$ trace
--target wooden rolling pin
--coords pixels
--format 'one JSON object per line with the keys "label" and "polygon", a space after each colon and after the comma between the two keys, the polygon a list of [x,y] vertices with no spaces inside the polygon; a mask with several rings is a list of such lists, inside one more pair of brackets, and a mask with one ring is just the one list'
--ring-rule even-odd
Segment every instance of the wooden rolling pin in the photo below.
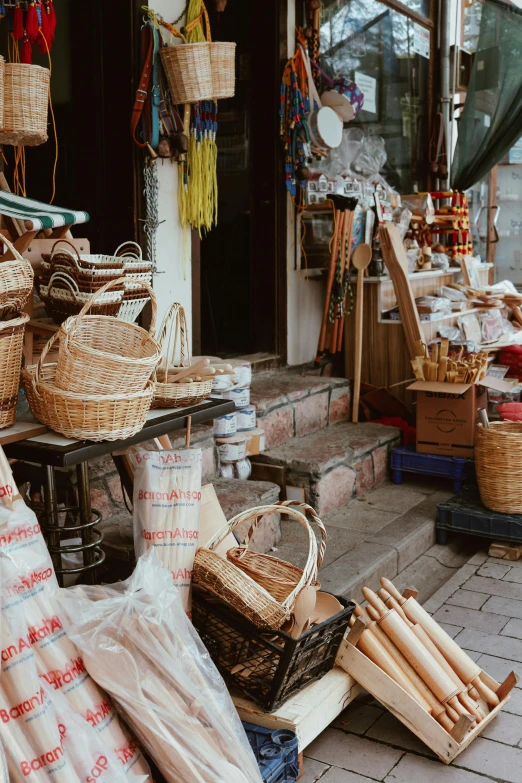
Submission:
{"label": "wooden rolling pin", "polygon": [[372,631],[390,655],[396,662],[400,666],[430,705],[432,716],[450,733],[454,724],[458,720],[459,716],[452,708],[447,705],[443,705],[435,696],[402,654],[395,646],[386,634],[379,626],[377,622],[380,617],[379,613],[371,606],[367,606],[366,611],[370,618],[376,621],[376,624],[372,626]]}
{"label": "wooden rolling pin", "polygon": [[403,610],[410,621],[421,625],[465,685],[472,684],[487,703],[491,706],[499,705],[499,698],[480,678],[481,669],[418,603],[413,597],[406,599],[401,595],[390,580],[382,578],[381,583],[386,590],[400,603]]}
{"label": "wooden rolling pin", "polygon": [[442,668],[437,663],[412,631],[394,609],[388,609],[382,600],[377,594],[365,586],[362,591],[365,598],[380,614],[379,624],[435,695],[443,704],[447,703],[459,714],[468,714],[457,698],[458,689]]}
{"label": "wooden rolling pin", "polygon": [[479,708],[468,695],[465,683],[463,683],[423,628],[418,624],[411,623],[406,616],[399,605],[397,600],[392,596],[383,588],[377,592],[388,608],[394,608],[401,615],[406,623],[420,640],[436,661],[457,686],[460,692],[457,696],[459,700],[465,709],[476,717],[479,723],[485,717]]}
{"label": "wooden rolling pin", "polygon": [[[370,622],[370,624],[362,633],[356,645],[361,651],[399,685],[427,711],[431,713],[430,705],[424,698],[409,679],[406,674],[389,654],[372,632],[372,626],[375,623]],[[350,627],[355,623],[355,617],[350,618]]]}

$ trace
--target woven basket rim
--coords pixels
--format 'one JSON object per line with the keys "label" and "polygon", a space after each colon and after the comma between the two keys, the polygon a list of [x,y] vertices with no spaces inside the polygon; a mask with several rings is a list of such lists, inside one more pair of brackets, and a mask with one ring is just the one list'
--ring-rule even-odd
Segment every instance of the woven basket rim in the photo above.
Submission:
{"label": "woven basket rim", "polygon": [[[148,396],[154,392],[154,382],[149,380],[144,390],[127,393],[118,393],[107,395],[91,395],[66,391],[55,385],[48,379],[40,378],[36,384],[35,375],[30,371],[37,366],[33,365],[26,368],[31,375],[36,394],[40,395],[38,391],[38,387],[45,386],[47,391],[52,395],[63,398],[87,402],[106,402],[110,403],[118,401],[123,401],[137,399]],[[43,366],[43,368],[53,366],[57,369],[57,363],[51,363]]]}
{"label": "woven basket rim", "polygon": [[18,316],[10,320],[0,321],[0,331],[20,326],[30,320],[30,316],[26,313],[23,313]]}
{"label": "woven basket rim", "polygon": [[19,62],[5,62],[5,68],[14,68],[29,69],[36,70],[36,69],[50,73],[50,69],[36,64],[23,63]]}
{"label": "woven basket rim", "polygon": [[[152,343],[155,347],[155,352],[148,356],[136,358],[127,357],[119,354],[115,354],[93,348],[83,343],[79,343],[74,340],[74,332],[72,336],[68,329],[67,325],[69,321],[72,327],[78,316],[71,316],[63,322],[60,328],[66,338],[72,339],[75,347],[90,355],[103,357],[112,361],[127,363],[130,362],[134,365],[145,364],[150,364],[153,360],[160,361],[162,353],[161,347],[153,335],[145,330],[137,324],[121,321],[118,323],[125,324],[125,328],[131,328],[138,333],[144,333],[143,344]],[[83,316],[82,321],[88,320],[107,321],[113,324],[116,319],[112,316],[95,314]]]}

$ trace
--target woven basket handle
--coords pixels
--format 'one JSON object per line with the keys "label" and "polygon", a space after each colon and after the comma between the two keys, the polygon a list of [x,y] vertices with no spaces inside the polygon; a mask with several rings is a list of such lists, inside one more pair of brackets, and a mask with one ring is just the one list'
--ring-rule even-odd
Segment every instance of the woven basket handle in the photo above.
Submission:
{"label": "woven basket handle", "polygon": [[[29,264],[29,263],[20,253],[14,245],[3,233],[0,237],[0,242],[6,245],[13,254],[16,260],[25,262]],[[3,261],[4,259],[0,259],[0,263],[8,263]]]}
{"label": "woven basket handle", "polygon": [[[265,515],[275,513],[279,514],[283,511],[294,518],[307,530],[309,539],[309,554],[301,578],[294,589],[282,603],[282,606],[292,608],[299,591],[317,579],[318,569],[317,565],[319,558],[317,548],[317,541],[314,531],[303,513],[297,511],[291,504],[278,503],[270,505],[255,507],[239,514],[234,517],[221,527],[207,543],[205,548],[212,551],[225,539],[227,535],[243,522],[261,518]],[[301,504],[303,508],[310,509],[316,517],[314,510],[305,504]]]}
{"label": "woven basket handle", "polygon": [[[141,246],[137,243],[133,241],[128,241],[119,245],[114,254],[117,257],[130,257],[134,258],[139,261],[143,261],[143,255]],[[122,248],[133,247],[138,249],[138,253],[132,252],[121,252]]]}
{"label": "woven basket handle", "polygon": [[168,373],[170,364],[174,365],[174,361],[179,342],[180,358],[180,367],[190,366],[191,358],[188,342],[188,331],[187,331],[185,310],[180,303],[173,303],[167,312],[162,322],[158,336],[158,341],[162,349],[162,357],[158,372],[163,371],[164,375],[164,382],[167,382]]}
{"label": "woven basket handle", "polygon": [[[80,256],[76,247],[69,240],[61,238],[57,240],[53,245],[51,251],[51,262],[55,252],[55,248],[60,244],[66,244],[70,246],[74,252],[76,256],[76,260],[81,261]],[[62,251],[67,253],[73,257],[74,257],[70,250],[67,248],[63,248]]]}
{"label": "woven basket handle", "polygon": [[77,282],[73,278],[69,277],[66,272],[60,271],[56,271],[51,275],[48,286],[48,296],[49,296],[53,281],[56,279],[68,286],[72,293],[76,294],[80,294],[79,288]]}
{"label": "woven basket handle", "polygon": [[[69,333],[70,337],[74,332],[75,326],[78,326],[91,307],[103,293],[114,287],[125,283],[129,279],[124,276],[119,278],[109,281],[96,291],[85,304],[82,309],[74,319],[74,323]],[[157,313],[157,302],[156,297],[151,286],[144,281],[139,281],[142,282],[142,287],[146,289],[150,297],[152,306],[152,316],[148,336],[154,337]]]}
{"label": "woven basket handle", "polygon": [[40,397],[41,396],[38,390],[38,385],[39,385],[41,369],[45,363],[45,359],[50,350],[59,337],[61,332],[56,331],[51,337],[47,344],[44,347],[37,363],[35,373],[32,380],[33,385],[35,393]]}

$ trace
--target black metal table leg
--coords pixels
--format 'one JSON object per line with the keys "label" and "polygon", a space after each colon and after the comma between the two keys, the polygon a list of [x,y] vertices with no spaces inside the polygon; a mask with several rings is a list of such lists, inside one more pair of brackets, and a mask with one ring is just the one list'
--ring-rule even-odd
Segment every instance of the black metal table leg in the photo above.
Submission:
{"label": "black metal table leg", "polygon": [[58,579],[60,586],[63,586],[62,565],[62,559],[61,554],[56,485],[55,472],[54,467],[43,464],[43,483],[45,523],[42,527],[46,536],[51,557]]}
{"label": "black metal table leg", "polygon": [[[79,516],[83,549],[83,565],[89,569],[86,575],[90,584],[96,584],[96,567],[97,561],[101,552],[95,545],[102,542],[103,535],[94,529],[92,524],[93,512],[91,508],[90,487],[88,467],[88,463],[83,462],[76,466],[79,509]],[[94,513],[97,518],[95,524],[102,520],[100,515],[95,512]]]}

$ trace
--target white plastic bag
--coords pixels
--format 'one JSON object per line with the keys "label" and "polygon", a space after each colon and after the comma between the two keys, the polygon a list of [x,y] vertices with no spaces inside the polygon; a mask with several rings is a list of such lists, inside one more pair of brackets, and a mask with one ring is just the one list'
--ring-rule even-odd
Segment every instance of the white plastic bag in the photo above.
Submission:
{"label": "white plastic bag", "polygon": [[130,455],[134,468],[134,491],[133,500],[135,551],[137,559],[151,547],[155,547],[163,565],[170,570],[175,586],[179,589],[185,611],[190,610],[190,586],[195,555],[198,545],[201,498],[202,455],[201,449],[180,449],[157,451],[139,449]]}
{"label": "white plastic bag", "polygon": [[135,572],[127,581],[107,587],[85,587],[60,590],[59,599],[71,638],[81,651],[87,669],[98,684],[110,693],[128,723],[150,754],[168,783],[260,783],[261,779],[257,764],[226,687],[183,609],[180,593],[161,564],[155,549],[151,549],[139,559]]}
{"label": "white plastic bag", "polygon": [[[63,694],[73,709],[94,727],[109,750],[113,751],[121,761],[129,783],[141,783],[151,772],[139,749],[120,722],[109,699],[92,680],[85,668],[78,651],[65,632],[53,599],[58,586],[52,563],[37,519],[33,511],[26,506],[17,489],[4,453],[0,447],[0,533],[0,635],[2,655],[0,685],[4,691],[3,708],[13,709],[28,700],[42,710],[49,709],[45,700],[41,701],[42,681]],[[30,731],[26,756],[33,752],[43,733],[38,729],[33,741]],[[53,735],[48,737],[41,753],[52,753],[57,746],[51,744],[60,738]],[[10,722],[3,732],[7,751],[15,725]],[[30,715],[31,729],[35,726],[34,716]]]}

